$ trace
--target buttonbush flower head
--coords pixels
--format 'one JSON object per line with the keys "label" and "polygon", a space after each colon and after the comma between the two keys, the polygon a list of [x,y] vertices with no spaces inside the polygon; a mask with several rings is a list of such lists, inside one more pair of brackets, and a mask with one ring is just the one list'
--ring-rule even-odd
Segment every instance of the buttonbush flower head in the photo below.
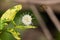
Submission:
{"label": "buttonbush flower head", "polygon": [[22,23],[27,26],[31,24],[32,22],[32,17],[29,15],[24,15],[22,18]]}

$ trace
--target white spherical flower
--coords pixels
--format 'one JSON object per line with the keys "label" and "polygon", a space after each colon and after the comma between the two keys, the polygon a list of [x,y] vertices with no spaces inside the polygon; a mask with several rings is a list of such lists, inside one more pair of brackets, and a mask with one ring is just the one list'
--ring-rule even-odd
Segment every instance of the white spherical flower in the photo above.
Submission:
{"label": "white spherical flower", "polygon": [[29,15],[24,15],[22,18],[22,23],[24,23],[26,25],[30,25],[32,22],[32,17]]}

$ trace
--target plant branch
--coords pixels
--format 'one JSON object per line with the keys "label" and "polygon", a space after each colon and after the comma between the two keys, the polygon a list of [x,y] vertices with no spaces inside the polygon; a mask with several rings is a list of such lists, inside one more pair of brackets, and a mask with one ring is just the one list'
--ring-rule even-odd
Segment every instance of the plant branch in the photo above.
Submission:
{"label": "plant branch", "polygon": [[55,25],[58,30],[59,32],[60,30],[60,25],[59,21],[52,10],[51,7],[47,6],[45,7],[47,8],[44,7],[45,10],[52,21]]}
{"label": "plant branch", "polygon": [[44,21],[39,13],[34,5],[30,5],[30,7],[32,10],[38,21],[40,26],[42,29],[44,33],[48,40],[53,40],[53,38],[49,31],[48,30],[48,29],[45,24]]}

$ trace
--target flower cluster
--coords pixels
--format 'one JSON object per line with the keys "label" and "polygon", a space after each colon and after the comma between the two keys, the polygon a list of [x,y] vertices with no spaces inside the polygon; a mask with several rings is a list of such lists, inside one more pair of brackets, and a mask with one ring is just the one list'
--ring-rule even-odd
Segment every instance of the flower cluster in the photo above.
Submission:
{"label": "flower cluster", "polygon": [[32,22],[32,17],[29,15],[24,15],[22,18],[22,23],[25,23],[23,24],[27,26],[30,25]]}

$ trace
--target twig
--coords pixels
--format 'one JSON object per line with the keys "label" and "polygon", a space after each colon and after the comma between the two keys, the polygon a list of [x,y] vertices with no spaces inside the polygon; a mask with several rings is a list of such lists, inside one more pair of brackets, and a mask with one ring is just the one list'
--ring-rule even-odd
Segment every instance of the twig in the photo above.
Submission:
{"label": "twig", "polygon": [[34,5],[30,5],[30,7],[32,10],[38,21],[44,33],[48,40],[53,40],[53,38],[49,31],[48,30],[42,18]]}
{"label": "twig", "polygon": [[15,2],[20,3],[25,3],[29,4],[27,3],[32,4],[46,4],[44,5],[55,4],[60,3],[60,0],[14,0]]}
{"label": "twig", "polygon": [[45,10],[49,16],[52,21],[55,25],[59,32],[60,30],[60,25],[59,21],[52,10],[49,6],[46,6],[47,8],[44,7]]}

